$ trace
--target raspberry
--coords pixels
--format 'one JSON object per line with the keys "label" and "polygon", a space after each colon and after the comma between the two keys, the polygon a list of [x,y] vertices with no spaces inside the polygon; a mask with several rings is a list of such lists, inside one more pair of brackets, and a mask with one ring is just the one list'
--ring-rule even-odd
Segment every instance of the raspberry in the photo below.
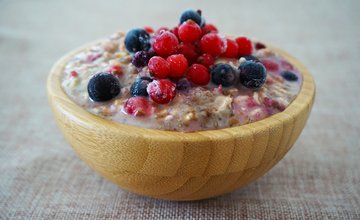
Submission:
{"label": "raspberry", "polygon": [[238,46],[236,42],[237,41],[235,41],[231,39],[226,39],[227,45],[227,47],[225,53],[222,54],[223,57],[230,58],[236,58],[238,54]]}
{"label": "raspberry", "polygon": [[199,63],[203,65],[208,68],[212,65],[214,64],[215,60],[210,54],[205,53],[203,54],[200,56],[199,56],[197,60],[198,62]]}
{"label": "raspberry", "polygon": [[154,32],[153,28],[149,27],[150,26],[145,26],[144,29],[147,33],[152,34]]}
{"label": "raspberry", "polygon": [[165,31],[166,31],[170,30],[166,27],[160,27],[160,28],[156,30],[155,35],[161,35],[159,34]]}
{"label": "raspberry", "polygon": [[279,70],[279,65],[275,62],[271,60],[267,59],[262,59],[261,62],[265,67],[267,71],[271,71],[275,72]]}
{"label": "raspberry", "polygon": [[184,42],[180,43],[178,53],[180,53],[184,55],[185,56],[189,63],[191,63],[195,62],[198,56],[198,53],[196,52],[196,48],[193,44],[187,43],[182,43]]}
{"label": "raspberry", "polygon": [[159,80],[155,80],[152,82],[148,84],[147,91],[151,99],[155,102],[161,104],[166,104],[168,103],[175,97],[176,93],[176,85],[169,80],[167,79],[161,79]]}
{"label": "raspberry", "polygon": [[202,29],[202,34],[204,35],[212,32],[214,33],[218,33],[218,29],[212,24],[207,23]]}
{"label": "raspberry", "polygon": [[167,58],[167,61],[170,65],[170,77],[177,78],[179,78],[185,75],[185,73],[188,67],[188,63],[187,60],[183,54],[175,54],[177,55],[172,55]]}
{"label": "raspberry", "polygon": [[194,22],[195,21],[189,20],[180,25],[180,26],[178,30],[179,39],[184,42],[189,43],[195,42],[195,41],[199,40],[202,35],[202,31],[199,25]]}
{"label": "raspberry", "polygon": [[132,97],[127,100],[124,105],[124,109],[125,113],[136,116],[148,116],[152,114],[153,112],[153,108],[149,102],[148,99],[140,96],[135,96],[137,97]]}
{"label": "raspberry", "polygon": [[203,65],[199,64],[195,64],[191,65],[187,73],[187,79],[195,84],[200,85],[207,85],[210,80],[210,75],[207,68]]}
{"label": "raspberry", "polygon": [[179,43],[177,38],[174,34],[169,31],[163,31],[165,32],[161,32],[159,35],[155,36],[155,38],[152,47],[153,45],[153,48],[156,53],[157,54],[161,56],[167,56],[173,54],[177,52]]}
{"label": "raspberry", "polygon": [[240,38],[236,38],[235,40],[238,46],[238,57],[246,56],[247,55],[251,55],[252,53],[252,44],[251,40],[245,37],[238,37]]}
{"label": "raspberry", "polygon": [[148,63],[148,67],[151,74],[156,78],[167,78],[170,72],[170,66],[168,62],[163,58],[158,56],[155,56],[151,58]]}
{"label": "raspberry", "polygon": [[208,33],[201,38],[200,45],[201,49],[204,53],[208,53],[214,56],[217,56],[225,52],[226,50],[226,41],[222,38],[216,33]]}

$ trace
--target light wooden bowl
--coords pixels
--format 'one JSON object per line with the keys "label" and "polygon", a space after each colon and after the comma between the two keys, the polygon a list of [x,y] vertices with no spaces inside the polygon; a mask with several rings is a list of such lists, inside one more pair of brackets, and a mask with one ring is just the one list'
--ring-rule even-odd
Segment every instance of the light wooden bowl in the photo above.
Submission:
{"label": "light wooden bowl", "polygon": [[315,87],[313,79],[306,68],[293,57],[281,50],[271,47],[275,51],[286,58],[303,73],[303,84],[299,95],[284,111],[257,122],[241,126],[216,130],[186,133],[140,128],[106,120],[88,112],[73,102],[62,90],[60,80],[65,65],[72,56],[85,49],[89,44],[64,56],[53,67],[48,78],[47,86],[49,101],[59,127],[80,158],[101,175],[123,188],[139,194],[157,198],[173,200],[199,200],[227,193],[246,185],[264,174],[278,162],[294,144],[303,129],[311,110],[314,101]]}

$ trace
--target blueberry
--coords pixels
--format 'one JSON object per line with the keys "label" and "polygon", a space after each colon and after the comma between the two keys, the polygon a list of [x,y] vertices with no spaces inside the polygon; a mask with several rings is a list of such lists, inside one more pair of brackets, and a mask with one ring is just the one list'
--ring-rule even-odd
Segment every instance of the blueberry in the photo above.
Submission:
{"label": "blueberry", "polygon": [[251,89],[257,89],[259,88],[265,83],[267,74],[265,66],[259,62],[250,61],[246,61],[242,63],[241,63],[239,67],[240,73],[240,83],[244,86]]}
{"label": "blueberry", "polygon": [[[185,11],[181,14],[180,20],[180,24],[181,24],[189,19],[193,20],[196,23],[200,26],[202,25],[202,20],[201,15],[197,12],[193,10],[189,9]],[[205,21],[204,22],[205,24]]]}
{"label": "blueberry", "polygon": [[281,73],[281,75],[285,80],[290,81],[296,81],[298,80],[298,76],[292,72],[288,71],[285,71]]}
{"label": "blueberry", "polygon": [[210,72],[212,80],[213,83],[217,85],[221,85],[226,87],[235,84],[236,80],[236,71],[233,67],[228,64],[219,63],[211,67]]}
{"label": "blueberry", "polygon": [[144,29],[136,28],[137,29],[133,29],[128,32],[125,37],[125,43],[126,49],[130,52],[135,52],[145,50],[143,51],[148,51],[150,48],[151,47],[150,42],[150,36]]}
{"label": "blueberry", "polygon": [[260,60],[256,57],[252,55],[248,55],[244,56],[241,56],[244,58],[248,61],[260,62]]}
{"label": "blueberry", "polygon": [[149,83],[153,81],[151,78],[147,77],[140,77],[142,78],[137,78],[133,84],[132,85],[130,89],[131,95],[134,96],[142,96],[146,97],[148,96],[147,87]]}
{"label": "blueberry", "polygon": [[88,93],[91,100],[98,102],[102,102],[110,100],[115,97],[120,93],[121,88],[120,83],[117,77],[112,74],[103,72],[102,72],[95,74],[89,81],[87,89],[88,89]]}
{"label": "blueberry", "polygon": [[176,84],[176,89],[180,91],[184,91],[188,90],[191,86],[191,82],[186,79],[187,78],[183,78],[179,80],[178,80]]}
{"label": "blueberry", "polygon": [[154,52],[142,51],[137,51],[132,58],[132,64],[137,67],[140,68],[146,66],[147,66],[148,62],[152,56],[156,55],[155,54]]}

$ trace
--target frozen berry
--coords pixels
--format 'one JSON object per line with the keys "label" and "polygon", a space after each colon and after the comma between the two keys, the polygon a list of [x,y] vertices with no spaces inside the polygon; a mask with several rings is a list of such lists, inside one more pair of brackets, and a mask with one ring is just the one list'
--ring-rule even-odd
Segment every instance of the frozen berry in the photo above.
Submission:
{"label": "frozen berry", "polygon": [[164,32],[170,30],[166,27],[160,27],[160,28],[156,30],[155,35],[159,35]]}
{"label": "frozen berry", "polygon": [[220,63],[211,67],[210,71],[212,82],[217,85],[221,85],[226,87],[229,86],[234,85],[236,82],[236,70],[231,66],[228,64]]}
{"label": "frozen berry", "polygon": [[152,114],[153,110],[153,108],[149,102],[148,99],[140,96],[135,96],[137,97],[132,97],[127,100],[124,105],[124,110],[126,114],[137,116],[148,116]]}
{"label": "frozen berry", "polygon": [[137,51],[132,58],[132,64],[136,67],[140,68],[146,66],[147,66],[148,63],[151,57],[155,55],[155,53],[154,52],[142,51]]}
{"label": "frozen berry", "polygon": [[255,49],[258,50],[266,48],[266,47],[263,43],[259,42],[255,43]]}
{"label": "frozen berry", "polygon": [[144,29],[136,28],[138,29],[133,29],[131,30],[126,34],[124,42],[127,50],[130,52],[135,52],[145,50],[145,51],[149,50],[151,46],[150,43],[150,36]]}
{"label": "frozen berry", "polygon": [[202,34],[204,35],[212,32],[214,33],[218,33],[218,29],[212,24],[207,23],[202,29]]}
{"label": "frozen berry", "polygon": [[193,44],[189,43],[185,43],[181,42],[179,46],[178,53],[183,54],[185,56],[189,63],[191,63],[195,62],[198,56],[198,54],[196,50],[196,48]]}
{"label": "frozen berry", "polygon": [[199,85],[207,85],[210,80],[210,75],[207,68],[203,65],[199,64],[192,64],[188,70],[187,75],[187,79],[193,83]]}
{"label": "frozen berry", "polygon": [[185,74],[188,67],[188,64],[187,60],[183,54],[174,54],[176,55],[172,55],[167,58],[167,62],[169,63],[170,67],[170,77],[177,78],[183,77]]}
{"label": "frozen berry", "polygon": [[238,45],[238,56],[240,57],[253,54],[252,53],[252,44],[251,40],[245,37],[238,37],[240,38],[236,38],[235,40]]}
{"label": "frozen berry", "polygon": [[164,104],[168,103],[175,97],[176,93],[176,85],[169,80],[167,79],[162,79],[158,80],[155,80],[148,84],[147,91],[151,99],[155,102],[160,104]]}
{"label": "frozen berry", "polygon": [[191,20],[192,20],[200,26],[201,26],[202,22],[201,14],[200,14],[196,11],[190,9],[185,11],[181,14],[180,19],[180,24],[184,23],[185,22],[190,19]]}
{"label": "frozen berry", "polygon": [[201,38],[200,45],[201,49],[204,53],[208,53],[214,56],[218,56],[226,51],[226,41],[216,33],[208,33]]}
{"label": "frozen berry", "polygon": [[265,83],[267,74],[266,71],[265,67],[260,62],[246,61],[242,63],[241,63],[239,67],[240,73],[240,83],[244,86],[251,89],[257,89],[259,88]]}
{"label": "frozen berry", "polygon": [[285,80],[290,81],[296,81],[298,80],[298,76],[294,73],[289,71],[285,71],[281,73],[281,75]]}
{"label": "frozen berry", "polygon": [[195,41],[199,40],[202,35],[202,32],[200,26],[193,21],[192,20],[188,20],[179,26],[178,33],[179,39],[184,42],[189,43],[195,42]]}
{"label": "frozen berry", "polygon": [[145,25],[144,29],[147,33],[152,34],[154,31],[152,27],[146,26]]}
{"label": "frozen berry", "polygon": [[199,56],[197,60],[198,62],[199,63],[203,65],[208,68],[212,65],[214,64],[215,60],[213,56],[209,54],[205,53],[203,54],[200,56]]}
{"label": "frozen berry", "polygon": [[179,79],[176,83],[176,89],[180,91],[184,91],[188,90],[191,86],[191,83],[185,78],[181,78],[183,79]]}
{"label": "frozen berry", "polygon": [[159,34],[160,35],[155,36],[153,44],[153,48],[156,53],[157,54],[161,56],[168,56],[177,52],[179,43],[177,38],[174,34],[169,31],[165,31]]}
{"label": "frozen berry", "polygon": [[265,66],[266,70],[269,71],[275,72],[279,70],[279,65],[274,61],[267,59],[261,59],[261,63]]}
{"label": "frozen berry", "polygon": [[131,95],[134,96],[148,96],[147,89],[147,85],[154,80],[150,79],[152,78],[146,77],[140,77],[139,79],[138,77],[132,85],[130,89]]}
{"label": "frozen berry", "polygon": [[226,39],[227,46],[226,49],[225,53],[222,54],[223,57],[230,58],[236,58],[238,54],[238,46],[235,40],[230,39]]}
{"label": "frozen berry", "polygon": [[177,37],[179,37],[178,32],[179,31],[179,27],[177,26],[175,26],[172,30],[171,28],[171,32]]}
{"label": "frozen berry", "polygon": [[252,55],[248,55],[244,56],[241,56],[248,61],[260,62],[258,58]]}
{"label": "frozen berry", "polygon": [[110,100],[115,97],[120,93],[120,89],[121,89],[120,83],[117,77],[110,73],[101,72],[96,74],[90,79],[87,87],[89,96],[91,100],[98,102],[102,102]]}
{"label": "frozen berry", "polygon": [[148,63],[148,67],[151,74],[156,78],[163,79],[161,78],[166,78],[169,76],[170,70],[170,66],[168,62],[163,58],[158,56],[155,56],[151,58]]}

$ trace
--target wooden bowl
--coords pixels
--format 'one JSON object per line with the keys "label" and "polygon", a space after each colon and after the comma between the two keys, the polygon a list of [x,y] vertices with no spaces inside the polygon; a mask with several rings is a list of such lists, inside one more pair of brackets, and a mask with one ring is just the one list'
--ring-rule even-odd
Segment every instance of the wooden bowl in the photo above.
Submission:
{"label": "wooden bowl", "polygon": [[271,47],[276,52],[284,57],[300,70],[303,75],[303,85],[297,98],[282,112],[250,124],[224,129],[186,133],[142,128],[123,124],[107,120],[88,112],[71,100],[62,89],[60,80],[62,76],[64,67],[71,57],[85,49],[89,44],[64,56],[53,67],[48,78],[47,86],[49,101],[59,127],[80,158],[101,175],[123,188],[139,194],[157,198],[173,200],[199,200],[227,193],[246,185],[264,174],[278,162],[294,144],[303,129],[311,110],[314,101],[315,87],[313,79],[306,68],[293,57],[281,50]]}

